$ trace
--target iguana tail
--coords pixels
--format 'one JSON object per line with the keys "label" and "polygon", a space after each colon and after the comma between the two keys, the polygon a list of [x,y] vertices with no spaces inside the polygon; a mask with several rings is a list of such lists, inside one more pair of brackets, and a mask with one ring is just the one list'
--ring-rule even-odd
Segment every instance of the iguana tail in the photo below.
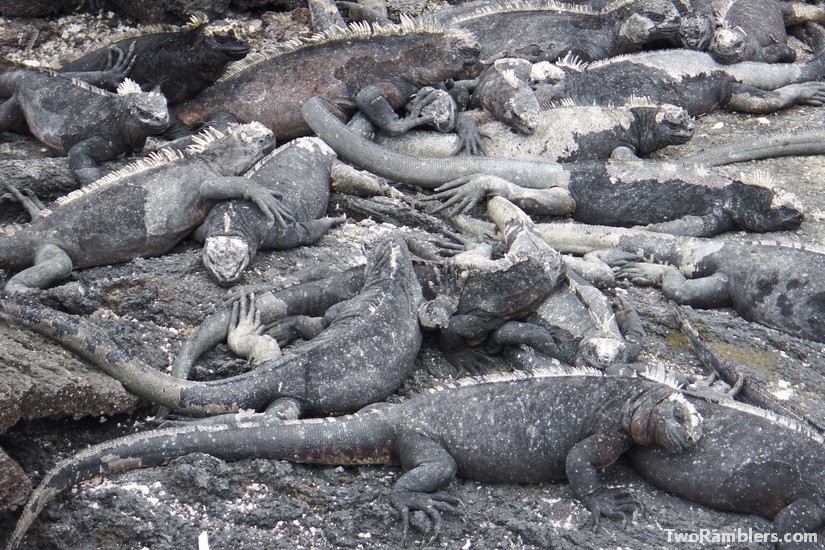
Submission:
{"label": "iguana tail", "polygon": [[788,156],[820,155],[825,154],[825,134],[820,129],[806,132],[782,133],[771,135],[755,137],[748,140],[737,140],[735,144],[719,146],[678,159],[680,163],[700,164],[707,166],[718,166],[755,160]]}
{"label": "iguana tail", "polygon": [[206,453],[225,460],[237,460],[249,458],[287,459],[296,462],[323,464],[391,464],[392,460],[393,435],[382,410],[376,410],[336,418],[287,421],[242,422],[237,424],[194,425],[156,430],[130,435],[90,447],[58,463],[44,478],[32,494],[8,542],[6,550],[13,550],[18,547],[34,520],[56,495],[73,485],[94,477],[161,465],[172,459],[196,452]]}
{"label": "iguana tail", "polygon": [[376,144],[361,137],[330,113],[321,98],[315,97],[303,105],[302,114],[309,127],[344,159],[377,175],[401,182],[429,187],[435,187],[459,178],[476,174],[486,174],[499,176],[524,187],[537,188],[566,187],[570,176],[558,163],[538,161],[466,156],[445,158],[409,156]]}
{"label": "iguana tail", "polygon": [[743,402],[772,411],[778,414],[792,418],[812,429],[821,433],[825,432],[825,427],[817,423],[791,404],[780,401],[759,381],[746,376],[736,365],[726,359],[703,340],[698,331],[685,314],[683,309],[671,300],[670,308],[680,325],[681,330],[694,352],[705,367],[718,374],[721,379],[733,387],[740,386],[739,390],[735,397]]}
{"label": "iguana tail", "polygon": [[0,296],[0,320],[25,327],[60,343],[78,355],[93,363],[104,372],[117,379],[131,392],[168,407],[177,407],[180,401],[180,381],[156,370],[149,365],[131,356],[124,350],[109,339],[101,329],[83,319],[62,313],[28,300],[6,296]]}

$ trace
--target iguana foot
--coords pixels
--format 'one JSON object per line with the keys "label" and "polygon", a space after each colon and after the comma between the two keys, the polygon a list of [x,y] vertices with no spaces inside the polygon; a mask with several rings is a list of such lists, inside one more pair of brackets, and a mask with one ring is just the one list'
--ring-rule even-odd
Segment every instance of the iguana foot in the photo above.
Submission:
{"label": "iguana foot", "polygon": [[644,506],[634,498],[629,492],[621,490],[601,489],[596,492],[582,499],[584,504],[592,514],[591,519],[594,529],[598,527],[602,516],[615,520],[622,520],[623,527],[626,523],[635,513],[644,514]]}
{"label": "iguana foot", "polygon": [[665,265],[651,264],[639,262],[628,262],[621,266],[614,267],[614,272],[617,277],[629,279],[633,283],[640,286],[660,286],[666,272],[674,268]]}
{"label": "iguana foot", "polygon": [[467,348],[457,352],[445,354],[448,361],[458,369],[458,378],[468,375],[473,376],[480,375],[494,367],[494,359],[482,351],[477,349]]}
{"label": "iguana foot", "polygon": [[391,504],[401,513],[403,525],[402,546],[406,547],[410,525],[410,512],[414,510],[420,510],[426,513],[432,524],[432,535],[428,542],[431,543],[437,539],[443,522],[442,517],[442,512],[447,511],[455,513],[461,513],[456,507],[464,507],[464,503],[459,499],[443,491],[432,493],[402,490],[394,491],[390,498]]}

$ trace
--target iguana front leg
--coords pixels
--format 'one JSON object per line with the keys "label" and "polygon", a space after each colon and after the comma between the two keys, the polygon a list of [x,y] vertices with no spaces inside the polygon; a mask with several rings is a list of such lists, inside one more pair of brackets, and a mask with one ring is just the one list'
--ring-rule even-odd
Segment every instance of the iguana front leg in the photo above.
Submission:
{"label": "iguana front leg", "polygon": [[107,53],[108,57],[106,67],[100,71],[78,71],[61,73],[69,77],[84,81],[95,86],[111,90],[116,89],[129,74],[134,66],[136,59],[135,51],[136,43],[132,42],[127,52],[123,52],[119,47],[110,47]]}
{"label": "iguana front leg", "polygon": [[606,489],[600,485],[598,471],[602,470],[615,462],[619,456],[630,448],[632,441],[628,435],[617,433],[597,433],[577,443],[568,454],[566,460],[566,475],[574,493],[591,512],[593,525],[598,525],[601,517],[625,521],[635,513],[643,511],[641,505],[626,491]]}
{"label": "iguana front leg", "polygon": [[735,229],[736,225],[731,216],[726,212],[720,210],[703,216],[689,215],[675,220],[647,225],[644,229],[656,232],[668,233],[674,235],[694,237],[712,237],[725,232]]}
{"label": "iguana front leg", "polygon": [[432,523],[433,534],[430,541],[434,541],[438,536],[442,523],[441,513],[445,511],[455,512],[461,501],[445,492],[437,491],[446,485],[455,477],[457,470],[456,462],[444,446],[425,435],[411,433],[400,435],[396,445],[396,451],[402,466],[406,471],[394,485],[390,498],[391,503],[401,514],[403,525],[402,546],[406,547],[410,522],[410,511],[415,510],[422,510],[428,515]]}
{"label": "iguana front leg", "polygon": [[804,82],[785,86],[769,91],[761,90],[749,86],[739,85],[727,103],[728,108],[739,111],[761,114],[767,114],[796,104],[819,106],[825,104],[825,82]]}
{"label": "iguana front leg", "polygon": [[67,152],[70,167],[73,171],[82,185],[86,185],[100,178],[101,172],[97,162],[114,158],[123,152],[120,148],[119,144],[109,141],[99,136],[95,136],[82,141],[71,147]]}
{"label": "iguana front leg", "polygon": [[432,122],[431,117],[421,115],[421,111],[427,104],[427,97],[418,98],[410,113],[407,117],[401,118],[395,111],[391,103],[404,104],[417,91],[411,84],[403,83],[384,83],[367,86],[358,92],[355,99],[360,110],[376,127],[390,135],[400,135],[416,127]]}
{"label": "iguana front leg", "polygon": [[521,187],[497,176],[478,174],[456,179],[435,189],[436,194],[424,198],[424,200],[444,200],[443,204],[433,212],[438,212],[449,209],[447,215],[451,217],[464,213],[474,206],[485,197],[499,196],[507,199],[529,213],[544,215],[560,216],[570,214],[575,208],[575,202],[567,190],[561,187],[553,187],[545,189],[530,189]]}
{"label": "iguana front leg", "polygon": [[280,227],[285,228],[288,221],[294,223],[294,218],[283,205],[277,192],[269,189],[249,179],[238,176],[227,176],[208,179],[200,185],[200,194],[204,199],[209,200],[246,199],[254,203],[268,219],[270,227],[277,223]]}
{"label": "iguana front leg", "polygon": [[35,254],[35,262],[33,266],[21,271],[9,279],[5,287],[5,291],[10,294],[17,294],[45,288],[58,281],[65,279],[71,274],[73,267],[72,260],[64,250],[53,244],[46,244],[39,247]]}
{"label": "iguana front leg", "polygon": [[255,304],[255,294],[244,294],[233,306],[230,318],[229,329],[227,336],[227,343],[230,350],[235,354],[241,357],[247,358],[252,365],[257,366],[265,362],[276,359],[282,355],[278,342],[270,336],[262,334],[265,328],[261,321],[261,315]]}
{"label": "iguana front leg", "polygon": [[696,308],[709,309],[723,307],[730,304],[730,294],[728,288],[728,277],[722,273],[717,273],[706,277],[695,279],[688,279],[673,266],[633,262],[629,262],[615,270],[617,276],[630,279],[634,284],[660,286],[665,296],[682,305],[689,305]]}

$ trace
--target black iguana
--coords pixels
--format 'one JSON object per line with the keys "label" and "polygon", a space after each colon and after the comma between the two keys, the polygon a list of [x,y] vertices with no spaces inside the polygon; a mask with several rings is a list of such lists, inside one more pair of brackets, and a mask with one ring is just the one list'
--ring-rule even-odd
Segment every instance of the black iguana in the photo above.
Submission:
{"label": "black iguana", "polygon": [[0,73],[0,97],[5,99],[0,105],[0,131],[29,132],[49,147],[69,157],[70,166],[82,183],[87,184],[101,176],[97,163],[143,148],[147,136],[163,133],[171,123],[165,97],[157,91],[144,92],[133,81],[125,80],[118,88],[117,93],[112,93],[84,82],[53,71],[40,69],[15,69]]}
{"label": "black iguana", "polygon": [[711,235],[737,227],[760,231],[795,228],[803,220],[802,208],[795,196],[775,187],[760,174],[735,180],[710,172],[701,167],[638,159],[558,163],[530,159],[457,157],[445,158],[411,156],[396,152],[369,141],[349,129],[328,111],[320,101],[312,100],[302,108],[307,122],[343,159],[378,175],[397,181],[429,187],[440,187],[442,192],[432,197],[449,199],[443,207],[457,212],[467,208],[488,195],[503,195],[528,211],[548,215],[572,215],[575,219],[589,223],[625,225],[654,224],[650,229],[695,235]]}
{"label": "black iguana", "polygon": [[[323,332],[291,354],[263,360],[254,370],[224,379],[206,382],[181,380],[157,371],[111,342],[102,331],[78,318],[53,311],[31,302],[6,298],[0,299],[0,314],[6,321],[18,323],[65,345],[122,383],[128,391],[177,412],[197,416],[207,416],[247,409],[262,410],[273,404],[280,411],[304,413],[334,413],[349,412],[383,399],[394,391],[406,377],[417,355],[422,337],[416,316],[422,293],[405,244],[400,237],[380,232],[367,241],[368,255],[364,286],[359,293],[337,309],[335,318]],[[249,328],[245,317],[241,332]]]}
{"label": "black iguana", "polygon": [[623,520],[640,509],[634,498],[624,490],[603,488],[597,472],[609,466],[627,449],[636,445],[661,445],[670,452],[680,453],[692,448],[701,437],[701,419],[679,392],[662,378],[605,377],[593,370],[545,370],[526,375],[503,375],[461,380],[398,405],[381,404],[345,417],[280,422],[255,418],[238,424],[196,425],[157,430],[128,436],[91,447],[63,461],[50,471],[30,498],[5,550],[17,549],[34,520],[57,493],[92,477],[160,465],[174,457],[202,451],[223,459],[268,458],[320,464],[398,464],[406,470],[392,487],[391,502],[401,515],[406,540],[411,510],[423,510],[433,522],[434,537],[438,535],[442,511],[452,511],[460,501],[441,490],[457,475],[485,482],[534,482],[567,479],[575,495],[592,513],[596,524],[601,516]]}
{"label": "black iguana", "polygon": [[[636,284],[660,284],[665,295],[679,304],[708,308],[730,305],[745,319],[800,337],[825,343],[825,254],[805,248],[774,243],[722,242],[717,240],[676,236],[631,229],[565,223],[537,224],[542,237],[562,253],[583,254],[606,249],[620,249],[608,263],[614,266],[618,276],[628,278]],[[661,264],[634,262],[639,257]]]}
{"label": "black iguana", "polygon": [[134,51],[135,61],[128,76],[146,90],[151,90],[158,86],[170,105],[174,105],[196,95],[219,78],[229,63],[244,58],[250,49],[239,23],[227,20],[209,22],[202,16],[193,16],[189,24],[180,30],[150,33],[120,40],[109,46],[93,51],[62,65],[59,71],[66,72],[100,70],[106,66],[109,48],[115,47],[125,51]]}
{"label": "black iguana", "polygon": [[592,7],[580,4],[558,2],[554,0],[510,0],[505,2],[480,0],[452,7],[426,15],[449,27],[467,30],[477,37],[481,46],[481,59],[489,63],[498,57],[522,57],[532,61],[553,60],[570,53],[588,61],[607,58],[620,54],[637,51],[649,43],[657,41],[675,42],[679,28],[679,12],[672,3],[643,0],[617,0],[602,6]]}
{"label": "black iguana", "polygon": [[825,441],[821,435],[792,420],[749,405],[728,400],[688,398],[702,418],[702,436],[697,445],[683,453],[674,454],[652,447],[634,447],[629,453],[635,471],[655,485],[680,497],[719,509],[745,514],[755,514],[773,521],[773,534],[778,538],[765,540],[781,550],[822,548],[820,543],[795,544],[791,538],[784,540],[785,533],[796,536],[814,532],[825,523]]}
{"label": "black iguana", "polygon": [[728,64],[742,61],[791,62],[796,61],[796,51],[787,44],[788,38],[786,28],[808,22],[825,22],[825,8],[796,1],[766,0],[726,0],[712,3],[718,27],[715,31],[708,50],[717,62]]}
{"label": "black iguana", "polygon": [[419,319],[423,327],[440,330],[440,346],[450,362],[462,370],[475,371],[483,359],[476,348],[488,339],[499,343],[506,333],[508,343],[516,343],[521,338],[536,338],[536,331],[520,322],[535,310],[551,293],[555,292],[564,277],[565,269],[561,255],[544,242],[535,231],[534,224],[527,215],[511,203],[501,198],[488,202],[488,214],[503,236],[507,251],[501,258],[492,260],[491,247],[483,245],[454,256],[445,263],[450,267],[435,297],[422,305],[419,311]]}
{"label": "black iguana", "polygon": [[430,121],[416,112],[402,119],[393,110],[405,104],[422,86],[439,84],[475,62],[478,54],[477,44],[469,34],[458,30],[445,30],[434,24],[417,23],[404,16],[400,25],[351,25],[345,29],[334,27],[309,38],[287,42],[272,53],[253,54],[235,65],[215,84],[196,97],[177,106],[174,111],[185,125],[207,120],[222,112],[228,112],[245,121],[258,120],[273,130],[280,140],[307,134],[309,130],[300,114],[301,105],[315,95],[334,102],[358,106],[376,125],[387,131],[401,132]]}
{"label": "black iguana", "polygon": [[15,293],[48,286],[67,277],[75,269],[128,261],[138,257],[160,255],[169,250],[201,223],[210,209],[222,199],[244,198],[254,201],[273,223],[281,217],[281,205],[271,192],[249,180],[234,177],[254,164],[274,143],[271,132],[259,123],[232,126],[225,135],[207,127],[197,138],[194,144],[185,150],[162,149],[57,200],[51,207],[39,212],[28,225],[5,227],[0,235],[0,268],[19,272],[6,282],[5,291]]}
{"label": "black iguana", "polygon": [[344,217],[330,218],[325,216],[330,190],[330,169],[337,156],[322,140],[312,137],[298,138],[275,150],[257,163],[244,176],[277,194],[285,211],[293,218],[285,227],[272,227],[255,205],[246,201],[227,201],[218,205],[210,211],[203,223],[193,234],[194,239],[204,243],[203,261],[210,275],[221,284],[232,284],[240,279],[244,270],[259,250],[284,249],[311,244],[319,239],[331,227],[344,221]]}

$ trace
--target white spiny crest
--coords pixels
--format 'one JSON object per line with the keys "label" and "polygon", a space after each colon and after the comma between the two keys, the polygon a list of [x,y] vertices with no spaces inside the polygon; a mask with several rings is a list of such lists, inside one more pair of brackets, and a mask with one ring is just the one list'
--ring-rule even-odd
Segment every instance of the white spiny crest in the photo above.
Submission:
{"label": "white spiny crest", "polygon": [[442,34],[446,32],[471,42],[470,34],[463,31],[452,29],[447,30],[433,18],[425,18],[415,19],[406,15],[402,15],[399,24],[389,23],[380,23],[354,22],[345,27],[335,26],[307,37],[293,39],[280,44],[270,52],[256,52],[248,55],[243,59],[229,65],[218,82],[226,81],[246,70],[268,60],[307,48],[323,46],[335,42],[343,42],[353,40],[364,40],[376,37],[400,36],[416,33]]}
{"label": "white spiny crest", "polygon": [[520,81],[516,74],[514,70],[510,69],[505,69],[499,73],[502,77],[503,81],[508,85],[514,89],[518,89]]}
{"label": "white spiny crest", "polygon": [[548,102],[541,105],[543,110],[577,107],[579,105],[571,98],[563,98],[561,99]]}
{"label": "white spiny crest", "polygon": [[639,377],[647,379],[673,388],[681,390],[681,385],[676,377],[670,373],[662,365],[657,365],[653,366],[648,366],[645,371],[638,373]]}
{"label": "white spiny crest", "polygon": [[186,148],[186,154],[191,155],[195,155],[203,153],[210,143],[222,138],[226,135],[212,127],[207,127],[191,138],[193,143]]}
{"label": "white spiny crest", "polygon": [[769,170],[761,169],[756,169],[748,173],[741,171],[738,178],[744,183],[757,186],[761,186],[771,188],[775,188],[777,182]]}
{"label": "white spiny crest", "polygon": [[[456,10],[457,13],[448,13],[442,20],[449,26],[455,25],[475,19],[491,16],[495,17],[502,13],[521,12],[535,12],[574,13],[586,15],[595,15],[606,12],[614,4],[626,4],[635,0],[618,0],[600,11],[595,10],[585,4],[564,3],[553,0],[506,0],[500,2],[490,3],[477,8],[461,10]],[[437,11],[434,16],[439,17]]]}
{"label": "white spiny crest", "polygon": [[446,390],[462,387],[522,380],[559,377],[589,377],[604,378],[604,372],[590,367],[572,367],[561,364],[557,360],[553,360],[557,366],[545,367],[528,371],[502,372],[479,376],[466,377],[452,381],[439,384],[425,391],[431,394]]}
{"label": "white spiny crest", "polygon": [[765,419],[772,423],[794,431],[808,437],[822,445],[825,445],[825,435],[813,430],[804,424],[792,418],[781,415],[769,410],[764,409],[728,398],[716,399],[702,396],[698,399],[704,399],[722,407],[733,409]]}
{"label": "white spiny crest", "polygon": [[623,104],[622,106],[627,108],[644,107],[656,107],[660,106],[660,105],[652,101],[650,97],[646,96],[641,96],[631,95]]}
{"label": "white spiny crest", "polygon": [[571,52],[568,52],[564,57],[560,58],[555,62],[556,66],[569,69],[577,72],[581,72],[588,68],[589,64]]}
{"label": "white spiny crest", "polygon": [[129,94],[141,93],[143,92],[139,84],[133,80],[126,77],[117,88],[116,92],[118,96],[123,96]]}
{"label": "white spiny crest", "polygon": [[164,148],[153,152],[147,156],[106,175],[83,187],[55,200],[52,206],[41,211],[39,216],[44,217],[51,215],[55,209],[72,202],[96,190],[118,184],[123,178],[148,171],[161,166],[187,158],[183,151]]}
{"label": "white spiny crest", "polygon": [[204,13],[199,11],[190,15],[186,27],[191,29],[200,27],[209,23],[209,17]]}

